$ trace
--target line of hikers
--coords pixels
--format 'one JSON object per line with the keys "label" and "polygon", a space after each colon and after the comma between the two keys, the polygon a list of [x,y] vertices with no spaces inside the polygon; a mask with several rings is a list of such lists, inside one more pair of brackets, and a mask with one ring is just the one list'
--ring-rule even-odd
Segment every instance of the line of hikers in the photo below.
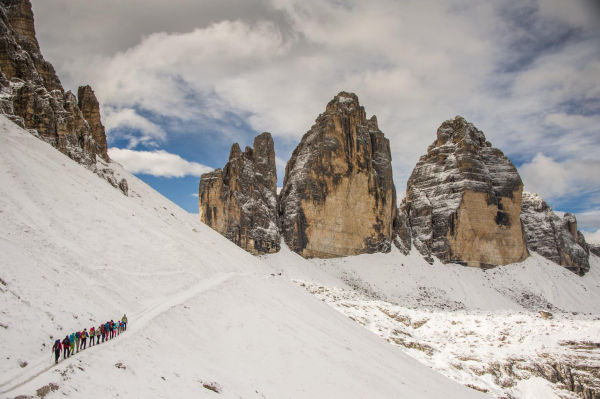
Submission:
{"label": "line of hikers", "polygon": [[55,357],[55,363],[58,363],[59,357],[60,359],[61,349],[63,352],[63,360],[80,351],[86,349],[88,337],[90,339],[89,343],[89,347],[100,344],[100,340],[104,342],[115,337],[126,330],[127,324],[127,319],[126,315],[123,315],[122,320],[115,322],[112,320],[108,321],[97,328],[93,327],[90,328],[89,333],[85,327],[82,331],[78,331],[65,336],[64,340],[57,339],[52,347]]}

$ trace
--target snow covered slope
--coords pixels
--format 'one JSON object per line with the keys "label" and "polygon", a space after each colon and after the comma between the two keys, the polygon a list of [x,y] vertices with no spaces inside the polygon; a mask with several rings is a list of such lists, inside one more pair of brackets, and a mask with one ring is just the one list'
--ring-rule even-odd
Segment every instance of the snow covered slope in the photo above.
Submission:
{"label": "snow covered slope", "polygon": [[524,262],[486,270],[436,262],[431,266],[415,251],[406,257],[394,248],[390,254],[377,254],[325,260],[315,259],[307,260],[293,253],[285,245],[279,253],[263,257],[264,261],[346,316],[432,368],[459,382],[502,398],[536,399],[541,398],[595,398],[600,394],[600,259],[592,254],[590,272],[582,278],[535,253]]}
{"label": "snow covered slope", "polygon": [[283,271],[293,279],[314,281],[325,284],[332,283],[346,287],[351,287],[377,298],[408,307],[428,307],[438,309],[504,311],[543,310],[600,314],[600,259],[592,254],[589,275],[579,276],[534,253],[524,262],[488,269],[483,269],[452,264],[443,264],[436,260],[434,264],[429,265],[415,249],[407,256],[394,249],[388,254],[381,253],[333,259],[304,259],[284,247],[279,253],[263,257],[264,261],[270,264],[277,270]]}
{"label": "snow covered slope", "polygon": [[[222,398],[388,398],[487,397],[479,392],[463,387],[416,361],[319,300],[298,285],[274,272],[271,266],[251,256],[114,164],[116,175],[128,178],[129,197],[0,115],[0,341],[3,347],[0,362],[0,396],[11,398],[24,394],[51,397],[87,398],[92,397],[158,398],[173,397],[211,397],[217,394],[203,386],[217,386]],[[84,351],[54,367],[50,347],[54,339],[72,331],[120,317],[125,312],[131,322],[127,332],[116,339]]]}

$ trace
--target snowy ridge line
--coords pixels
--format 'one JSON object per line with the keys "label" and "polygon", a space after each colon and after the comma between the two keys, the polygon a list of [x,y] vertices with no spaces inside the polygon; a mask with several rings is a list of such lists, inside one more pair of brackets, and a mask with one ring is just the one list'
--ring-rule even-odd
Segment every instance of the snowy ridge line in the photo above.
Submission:
{"label": "snowy ridge line", "polygon": [[[203,280],[188,289],[175,294],[167,298],[162,297],[139,313],[134,313],[130,320],[135,320],[134,326],[128,326],[128,331],[135,333],[140,330],[152,320],[168,310],[185,302],[193,298],[197,295],[215,288],[236,277],[242,277],[250,274],[248,273],[238,273],[230,272]],[[6,394],[32,381],[41,375],[57,366],[69,361],[69,359],[65,359],[57,364],[52,364],[46,368],[47,356],[41,356],[37,361],[34,367],[30,368],[25,372],[0,383],[0,390],[13,382],[15,384],[4,390],[0,391],[0,394]],[[119,341],[127,340],[128,334]],[[98,345],[85,349],[95,349]],[[110,344],[112,340],[109,341],[105,344]]]}

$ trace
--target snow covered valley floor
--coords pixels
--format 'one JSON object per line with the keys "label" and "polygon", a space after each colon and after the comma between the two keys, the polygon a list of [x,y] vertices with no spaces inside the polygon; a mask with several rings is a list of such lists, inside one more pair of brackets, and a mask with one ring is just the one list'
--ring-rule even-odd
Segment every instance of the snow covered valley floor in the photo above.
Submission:
{"label": "snow covered valley floor", "polygon": [[[284,247],[279,253],[257,258],[245,252],[115,164],[110,165],[116,177],[128,179],[128,196],[0,115],[0,398],[205,398],[474,398],[507,397],[522,398],[585,397],[598,382],[598,354],[600,303],[600,261],[593,256],[590,274],[580,277],[534,254],[527,262],[484,271],[455,265],[428,264],[414,251],[408,257],[396,252],[326,260],[305,260]],[[56,337],[121,316],[125,312],[129,320],[128,331],[112,341],[87,349],[55,366],[50,348]],[[569,389],[569,382],[590,390],[578,393]],[[542,319],[539,310],[551,312],[554,319]]]}
{"label": "snow covered valley floor", "polygon": [[306,260],[292,253],[285,246],[280,253],[263,257],[264,261],[321,300],[415,359],[464,385],[500,398],[598,398],[600,394],[600,314],[599,310],[600,258],[591,256],[592,269],[586,276],[580,277],[535,254],[522,263],[487,270],[437,263],[429,265],[413,251],[408,257],[395,250],[390,253],[325,260]]}
{"label": "snow covered valley floor", "polygon": [[600,318],[592,315],[573,315],[569,313],[548,314],[526,311],[515,312],[449,311],[434,309],[412,309],[369,297],[356,291],[298,281],[300,285],[348,317],[388,341],[424,364],[465,385],[484,392],[489,392],[500,398],[561,398],[594,397],[592,393],[600,392]]}

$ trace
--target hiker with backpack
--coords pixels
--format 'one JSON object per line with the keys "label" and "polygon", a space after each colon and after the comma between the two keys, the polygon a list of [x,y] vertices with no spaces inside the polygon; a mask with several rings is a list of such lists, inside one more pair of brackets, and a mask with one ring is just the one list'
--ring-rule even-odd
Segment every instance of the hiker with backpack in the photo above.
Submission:
{"label": "hiker with backpack", "polygon": [[75,340],[76,352],[78,353],[80,348],[81,334],[80,330],[75,333]]}
{"label": "hiker with backpack", "polygon": [[88,339],[89,335],[86,328],[84,328],[84,329],[81,333],[81,350],[86,349],[87,337]]}
{"label": "hiker with backpack", "polygon": [[69,337],[67,336],[66,335],[62,342],[63,350],[63,359],[70,357],[70,347],[71,343]]}
{"label": "hiker with backpack", "polygon": [[69,357],[71,354],[75,354],[75,334],[73,333],[71,333],[69,337],[70,345]]}
{"label": "hiker with backpack", "polygon": [[110,328],[110,323],[107,321],[104,326],[105,326],[105,330],[106,340],[110,339],[109,338]]}
{"label": "hiker with backpack", "polygon": [[52,350],[54,351],[55,359],[55,364],[58,363],[58,360],[60,356],[62,347],[61,340],[59,339],[55,340]]}
{"label": "hiker with backpack", "polygon": [[90,329],[89,333],[90,343],[90,347],[94,346],[95,340],[95,328],[93,325]]}
{"label": "hiker with backpack", "polygon": [[123,324],[123,331],[126,331],[127,323],[127,318],[125,314],[124,314],[121,320]]}
{"label": "hiker with backpack", "polygon": [[105,324],[101,324],[100,326],[100,330],[102,341],[103,342],[105,341],[106,335],[106,329]]}
{"label": "hiker with backpack", "polygon": [[103,325],[100,325],[96,331],[97,340],[96,344],[97,346],[100,342],[101,334],[103,339]]}

